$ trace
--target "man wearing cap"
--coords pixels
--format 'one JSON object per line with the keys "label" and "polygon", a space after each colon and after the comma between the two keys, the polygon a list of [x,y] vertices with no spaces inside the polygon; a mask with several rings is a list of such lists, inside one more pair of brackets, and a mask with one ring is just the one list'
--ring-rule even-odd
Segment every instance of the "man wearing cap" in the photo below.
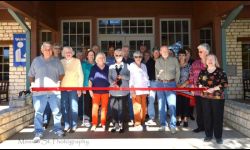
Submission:
{"label": "man wearing cap", "polygon": [[[160,50],[161,56],[160,58],[156,60],[155,69],[156,74],[156,78],[159,82],[159,87],[168,88],[175,88],[176,84],[179,80],[180,76],[180,67],[177,58],[169,56],[169,50],[167,46],[161,46]],[[160,120],[160,124],[161,126],[159,130],[162,131],[166,131],[167,129],[166,116],[167,104],[170,112],[170,130],[172,134],[176,133],[176,92],[170,91],[159,91],[157,92],[158,98],[158,104]]]}

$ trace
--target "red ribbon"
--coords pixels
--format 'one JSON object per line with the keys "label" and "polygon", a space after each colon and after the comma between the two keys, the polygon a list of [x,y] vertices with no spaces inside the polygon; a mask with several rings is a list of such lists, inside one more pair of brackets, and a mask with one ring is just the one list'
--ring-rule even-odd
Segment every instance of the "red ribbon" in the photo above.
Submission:
{"label": "red ribbon", "polygon": [[32,91],[38,92],[41,91],[85,91],[92,90],[96,91],[101,90],[124,91],[136,90],[145,91],[149,90],[158,91],[189,91],[202,91],[207,89],[205,88],[133,88],[123,87],[119,88],[115,87],[39,87],[35,87],[31,89],[33,90]]}

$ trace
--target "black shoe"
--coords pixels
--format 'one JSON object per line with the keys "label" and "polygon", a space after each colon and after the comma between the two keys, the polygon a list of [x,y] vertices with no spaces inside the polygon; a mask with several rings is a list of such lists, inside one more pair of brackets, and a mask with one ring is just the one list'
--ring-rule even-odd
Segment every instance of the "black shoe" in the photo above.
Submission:
{"label": "black shoe", "polygon": [[183,127],[188,127],[188,122],[184,122]]}
{"label": "black shoe", "polygon": [[115,127],[114,129],[113,127],[111,130],[112,133],[115,133],[116,131]]}
{"label": "black shoe", "polygon": [[76,130],[72,129],[70,129],[69,133],[75,133]]}
{"label": "black shoe", "polygon": [[223,144],[223,140],[221,138],[217,138],[219,139],[216,139],[217,144]]}
{"label": "black shoe", "polygon": [[204,140],[204,142],[210,142],[212,139],[212,137],[205,137]]}
{"label": "black shoe", "polygon": [[180,126],[181,122],[182,121],[177,121],[176,124],[176,126]]}
{"label": "black shoe", "polygon": [[124,133],[125,131],[125,130],[121,128],[119,131],[119,133]]}
{"label": "black shoe", "polygon": [[204,129],[196,128],[198,129],[194,129],[193,132],[198,133],[204,131]]}
{"label": "black shoe", "polygon": [[48,124],[46,123],[44,123],[43,126],[46,130],[48,128]]}

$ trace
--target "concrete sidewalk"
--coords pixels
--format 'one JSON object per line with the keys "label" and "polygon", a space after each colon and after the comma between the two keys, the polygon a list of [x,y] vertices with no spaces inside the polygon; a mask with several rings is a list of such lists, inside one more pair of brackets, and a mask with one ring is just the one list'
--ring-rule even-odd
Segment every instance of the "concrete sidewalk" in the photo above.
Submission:
{"label": "concrete sidewalk", "polygon": [[90,129],[83,127],[80,124],[79,127],[75,133],[67,133],[65,137],[61,139],[57,139],[57,136],[52,132],[52,128],[51,126],[46,130],[43,138],[40,143],[35,144],[32,140],[34,136],[34,129],[32,125],[24,129],[14,136],[0,144],[1,149],[5,148],[8,149],[13,148],[24,149],[47,148],[63,148],[61,149],[70,148],[100,148],[104,149],[127,148],[137,148],[144,149],[155,148],[170,149],[174,148],[189,149],[198,149],[205,148],[203,149],[217,148],[221,149],[250,148],[250,138],[249,138],[230,128],[224,125],[223,138],[224,144],[218,145],[214,139],[209,143],[203,142],[205,132],[197,133],[193,133],[192,131],[196,126],[195,121],[189,121],[189,128],[178,128],[177,133],[173,135],[169,131],[163,132],[157,131],[159,126],[155,126],[147,127],[144,132],[132,131],[134,127],[130,127],[130,131],[122,134],[119,133],[103,132],[101,128],[97,128],[97,132],[93,132],[89,131]]}

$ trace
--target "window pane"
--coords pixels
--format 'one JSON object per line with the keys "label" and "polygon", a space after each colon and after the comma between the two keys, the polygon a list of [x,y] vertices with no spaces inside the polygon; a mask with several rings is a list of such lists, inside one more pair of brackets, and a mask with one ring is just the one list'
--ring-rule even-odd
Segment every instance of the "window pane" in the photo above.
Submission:
{"label": "window pane", "polygon": [[90,22],[84,22],[84,34],[90,34]]}
{"label": "window pane", "polygon": [[107,51],[108,45],[108,41],[101,41],[101,51]]}
{"label": "window pane", "polygon": [[207,39],[205,38],[205,34],[204,30],[200,30],[200,39]]}
{"label": "window pane", "polygon": [[175,41],[176,43],[175,38],[174,34],[169,34],[169,44],[171,45],[175,43]]}
{"label": "window pane", "polygon": [[122,41],[116,41],[115,49],[122,48]]}
{"label": "window pane", "polygon": [[181,21],[176,21],[175,24],[175,28],[176,28],[175,32],[181,32]]}
{"label": "window pane", "polygon": [[9,64],[5,64],[4,67],[4,72],[9,72]]}
{"label": "window pane", "polygon": [[141,33],[139,34],[144,33],[145,33],[145,28],[143,27],[139,27],[138,29],[138,33]]}
{"label": "window pane", "polygon": [[152,20],[146,20],[146,26],[154,26],[152,24]]}
{"label": "window pane", "polygon": [[83,34],[83,22],[78,22],[77,25],[77,34]]}
{"label": "window pane", "polygon": [[99,34],[106,34],[106,28],[99,28]]}
{"label": "window pane", "polygon": [[68,22],[64,22],[63,25],[63,33],[65,34],[69,34],[69,23]]}
{"label": "window pane", "polygon": [[145,20],[138,20],[138,26],[145,26]]}
{"label": "window pane", "polygon": [[178,41],[182,41],[181,34],[176,34],[176,43]]}
{"label": "window pane", "polygon": [[108,21],[106,20],[99,20],[99,27],[105,27],[108,23]]}
{"label": "window pane", "polygon": [[84,38],[84,44],[85,48],[86,46],[90,47],[90,36],[89,35],[85,35]]}
{"label": "window pane", "polygon": [[69,46],[69,35],[64,35],[63,38],[63,46]]}
{"label": "window pane", "polygon": [[167,23],[167,21],[162,21],[161,24],[161,29],[163,33],[167,33],[168,29],[167,31],[168,28]]}
{"label": "window pane", "polygon": [[169,21],[168,24],[168,29],[169,33],[174,33],[174,21]]}
{"label": "window pane", "polygon": [[122,26],[129,26],[129,20],[122,20]]}
{"label": "window pane", "polygon": [[152,27],[146,27],[146,33],[150,33],[148,34],[153,33],[153,31]]}
{"label": "window pane", "polygon": [[182,32],[188,32],[189,31],[188,22],[189,21],[182,21]]}
{"label": "window pane", "polygon": [[136,41],[131,41],[129,42],[130,50],[134,50],[132,51],[136,50]]}
{"label": "window pane", "polygon": [[130,20],[130,26],[137,26],[137,20]]}
{"label": "window pane", "polygon": [[131,27],[130,30],[131,35],[132,34],[136,34],[137,32],[137,28],[135,27]]}
{"label": "window pane", "polygon": [[70,25],[70,34],[76,34],[76,22],[71,22]]}
{"label": "window pane", "polygon": [[47,32],[47,41],[50,41],[51,43],[52,39],[52,32]]}
{"label": "window pane", "polygon": [[183,37],[183,44],[185,45],[189,45],[189,38],[188,34],[184,34]]}
{"label": "window pane", "polygon": [[46,36],[46,32],[42,32],[42,42],[43,42],[47,41]]}
{"label": "window pane", "polygon": [[83,45],[83,35],[77,35],[77,47],[82,47]]}
{"label": "window pane", "polygon": [[76,35],[70,35],[70,45],[71,47],[75,47],[76,45]]}
{"label": "window pane", "polygon": [[206,30],[206,37],[207,39],[211,39],[211,30],[207,29],[209,30]]}
{"label": "window pane", "polygon": [[129,28],[127,27],[123,27],[122,32],[124,34],[129,34]]}
{"label": "window pane", "polygon": [[151,47],[150,40],[146,40],[145,39],[144,44],[148,50],[151,50]]}
{"label": "window pane", "polygon": [[107,34],[114,34],[113,29],[113,27],[108,27],[107,30]]}
{"label": "window pane", "polygon": [[121,28],[120,27],[116,27],[115,30],[115,34],[121,34]]}
{"label": "window pane", "polygon": [[3,76],[3,80],[9,80],[9,73],[4,73]]}

